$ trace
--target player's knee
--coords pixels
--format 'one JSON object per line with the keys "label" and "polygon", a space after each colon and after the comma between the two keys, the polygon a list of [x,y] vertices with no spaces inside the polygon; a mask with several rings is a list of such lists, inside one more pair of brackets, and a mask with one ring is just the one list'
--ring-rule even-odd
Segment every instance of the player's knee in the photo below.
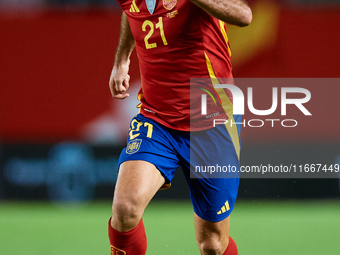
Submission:
{"label": "player's knee", "polygon": [[225,248],[226,247],[221,247],[223,246],[221,242],[216,238],[210,238],[199,242],[196,243],[198,243],[199,249],[202,255],[213,255],[222,254]]}
{"label": "player's knee", "polygon": [[143,210],[140,206],[138,202],[134,199],[115,198],[113,202],[112,209],[112,213],[115,218],[120,222],[123,224],[129,224],[136,221],[138,223],[142,215]]}

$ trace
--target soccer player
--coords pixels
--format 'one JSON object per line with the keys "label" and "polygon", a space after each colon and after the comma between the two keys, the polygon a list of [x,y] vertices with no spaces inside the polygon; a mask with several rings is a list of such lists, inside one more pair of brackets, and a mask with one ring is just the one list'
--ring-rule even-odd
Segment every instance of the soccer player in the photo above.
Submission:
{"label": "soccer player", "polygon": [[[129,96],[128,92],[130,75],[128,75],[131,51],[136,48],[140,67],[142,84],[138,95],[140,112],[131,121],[127,146],[122,152],[119,159],[119,172],[114,194],[112,209],[112,216],[109,222],[109,236],[111,247],[111,254],[141,255],[146,253],[147,243],[142,217],[145,208],[158,190],[168,188],[177,168],[181,166],[187,181],[193,206],[196,239],[201,254],[238,254],[235,242],[229,235],[230,214],[234,206],[238,190],[239,178],[202,178],[195,170],[195,166],[206,166],[213,165],[226,166],[230,165],[239,167],[240,142],[239,137],[239,127],[221,124],[213,127],[211,117],[239,121],[239,116],[232,116],[232,98],[230,92],[214,86],[223,78],[232,79],[231,52],[226,30],[226,23],[241,26],[249,25],[253,17],[251,11],[245,0],[118,0],[123,10],[119,40],[109,84],[113,98],[123,99]],[[191,93],[195,100],[201,100],[201,93],[208,94],[206,113],[190,108]],[[190,78],[207,78],[210,82],[191,81]],[[193,82],[200,87],[193,94]]]}

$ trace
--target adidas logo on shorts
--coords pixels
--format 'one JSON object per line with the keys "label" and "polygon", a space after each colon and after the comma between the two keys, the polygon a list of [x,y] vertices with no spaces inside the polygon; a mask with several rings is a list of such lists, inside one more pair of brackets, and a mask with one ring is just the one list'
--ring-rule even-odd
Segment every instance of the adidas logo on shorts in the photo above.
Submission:
{"label": "adidas logo on shorts", "polygon": [[220,211],[217,212],[218,215],[226,212],[230,210],[230,208],[228,200],[227,200],[224,205],[225,206],[222,206]]}

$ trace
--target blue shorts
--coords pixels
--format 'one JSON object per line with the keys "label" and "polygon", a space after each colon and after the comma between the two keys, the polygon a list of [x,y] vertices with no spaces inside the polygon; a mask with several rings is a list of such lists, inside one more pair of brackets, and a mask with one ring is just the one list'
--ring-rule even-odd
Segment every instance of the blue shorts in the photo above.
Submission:
{"label": "blue shorts", "polygon": [[[132,120],[130,124],[129,137],[127,141],[127,146],[121,153],[119,160],[119,165],[123,162],[131,160],[143,160],[154,164],[164,177],[167,183],[171,183],[177,168],[181,166],[189,187],[190,195],[195,213],[200,217],[208,221],[217,222],[227,218],[230,214],[234,207],[238,191],[240,162],[232,141],[225,125],[219,125],[214,128],[202,131],[189,132],[170,129],[138,113]],[[236,122],[240,122],[240,116],[234,116]],[[239,138],[240,127],[238,126],[237,132]]]}

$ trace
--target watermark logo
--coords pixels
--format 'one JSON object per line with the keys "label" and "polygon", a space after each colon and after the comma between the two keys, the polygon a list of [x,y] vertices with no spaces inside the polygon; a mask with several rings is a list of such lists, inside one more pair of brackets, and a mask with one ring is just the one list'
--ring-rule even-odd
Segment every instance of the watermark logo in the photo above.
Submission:
{"label": "watermark logo", "polygon": [[[213,88],[220,89],[228,89],[232,93],[233,99],[233,115],[245,115],[245,100],[247,103],[248,110],[253,114],[257,116],[267,116],[272,114],[277,111],[279,104],[279,87],[272,87],[271,100],[271,107],[268,109],[257,109],[254,107],[253,92],[253,87],[247,87],[247,96],[246,100],[242,90],[235,85],[225,84],[215,84]],[[312,116],[311,112],[303,105],[310,101],[311,97],[311,92],[305,88],[297,87],[280,87],[280,112],[281,116],[287,116],[287,105],[293,105],[306,116]],[[225,124],[229,122],[230,125],[241,124],[245,127],[247,123],[249,127],[260,127],[264,126],[266,122],[271,124],[273,128],[276,122],[280,122],[282,127],[295,127],[299,123],[294,119],[253,119],[239,123],[232,123],[231,120],[215,119],[213,121],[214,126],[225,123]],[[201,94],[201,115],[207,115],[207,94]],[[289,98],[289,94],[299,95],[299,98]],[[207,93],[212,97],[211,93]],[[215,104],[216,106],[216,102],[214,99]]]}

